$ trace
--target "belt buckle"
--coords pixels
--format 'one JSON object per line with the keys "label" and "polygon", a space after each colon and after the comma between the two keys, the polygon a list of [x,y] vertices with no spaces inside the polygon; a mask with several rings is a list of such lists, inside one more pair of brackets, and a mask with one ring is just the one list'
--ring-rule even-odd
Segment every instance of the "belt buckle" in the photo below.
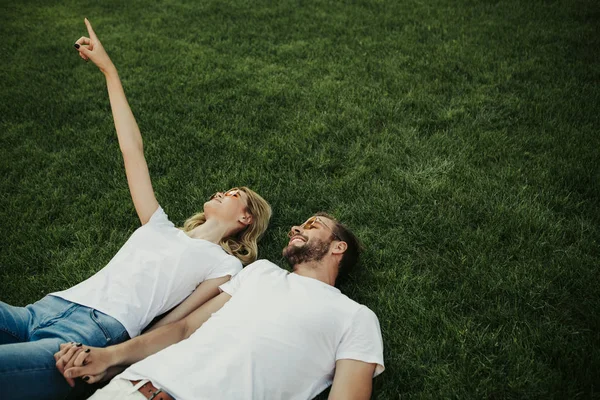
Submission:
{"label": "belt buckle", "polygon": [[158,395],[162,392],[162,389],[158,389],[157,391],[152,393],[152,396],[147,400],[152,400]]}

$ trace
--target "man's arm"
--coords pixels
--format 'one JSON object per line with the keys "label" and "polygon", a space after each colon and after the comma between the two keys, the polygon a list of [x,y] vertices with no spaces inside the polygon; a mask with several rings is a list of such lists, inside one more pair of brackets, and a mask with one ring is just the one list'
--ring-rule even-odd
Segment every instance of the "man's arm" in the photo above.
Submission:
{"label": "man's arm", "polygon": [[223,277],[205,280],[195,289],[193,293],[189,296],[181,303],[173,309],[164,317],[146,331],[148,333],[161,327],[178,321],[184,318],[215,296],[219,295],[219,286],[230,280],[230,274]]}
{"label": "man's arm", "polygon": [[130,365],[147,357],[169,346],[187,338],[194,332],[229,300],[231,296],[224,292],[207,302],[183,319],[142,335],[118,345],[102,348],[96,348],[79,345],[61,345],[61,351],[55,355],[57,367],[65,377],[70,384],[74,384],[73,378],[85,376],[87,384],[100,381],[109,367]]}
{"label": "man's arm", "polygon": [[331,390],[329,394],[329,400],[366,400],[370,399],[372,388],[372,381],[376,364],[349,359],[341,359],[336,361],[336,366],[334,378]]}

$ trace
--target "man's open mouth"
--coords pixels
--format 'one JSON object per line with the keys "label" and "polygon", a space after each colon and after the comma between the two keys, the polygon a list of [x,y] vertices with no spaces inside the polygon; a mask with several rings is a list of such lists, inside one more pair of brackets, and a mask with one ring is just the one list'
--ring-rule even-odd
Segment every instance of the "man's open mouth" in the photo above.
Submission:
{"label": "man's open mouth", "polygon": [[296,235],[291,238],[288,244],[288,245],[298,241],[305,242],[308,240],[302,236],[298,235]]}

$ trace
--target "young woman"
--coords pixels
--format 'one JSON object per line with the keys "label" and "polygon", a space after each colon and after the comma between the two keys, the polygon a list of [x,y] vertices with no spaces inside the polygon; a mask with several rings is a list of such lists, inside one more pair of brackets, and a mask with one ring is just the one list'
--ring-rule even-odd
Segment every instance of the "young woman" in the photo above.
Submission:
{"label": "young woman", "polygon": [[59,350],[60,343],[73,341],[101,347],[116,344],[138,335],[155,317],[173,309],[157,326],[181,319],[219,292],[218,287],[242,269],[242,265],[254,261],[257,256],[257,241],[266,229],[271,213],[269,203],[245,186],[217,193],[204,204],[203,212],[192,216],[181,229],[175,227],[159,205],[155,197],[143,151],[141,134],[127,101],[115,67],[86,19],[89,36],[80,38],[75,45],[83,59],[92,61],[105,75],[120,148],[123,154],[127,179],[135,208],[142,225],[132,235],[106,267],[85,281],[67,290],[50,294],[34,304],[18,308],[0,302],[0,398],[23,399],[62,399],[72,390],[56,368],[53,354]]}

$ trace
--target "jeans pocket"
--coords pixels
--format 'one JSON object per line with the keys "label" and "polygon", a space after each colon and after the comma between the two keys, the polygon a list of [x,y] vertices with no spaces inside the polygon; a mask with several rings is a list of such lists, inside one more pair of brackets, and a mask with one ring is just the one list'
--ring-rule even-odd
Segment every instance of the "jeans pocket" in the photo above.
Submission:
{"label": "jeans pocket", "polygon": [[100,316],[98,311],[94,309],[90,309],[90,317],[102,333],[104,341],[106,342],[99,346],[105,346],[111,344],[112,340],[109,330],[104,326],[100,320]]}
{"label": "jeans pocket", "polygon": [[106,346],[119,343],[129,338],[126,330],[120,322],[113,318],[94,309],[90,309],[90,317],[94,322],[102,333],[103,338],[105,342],[103,345]]}

